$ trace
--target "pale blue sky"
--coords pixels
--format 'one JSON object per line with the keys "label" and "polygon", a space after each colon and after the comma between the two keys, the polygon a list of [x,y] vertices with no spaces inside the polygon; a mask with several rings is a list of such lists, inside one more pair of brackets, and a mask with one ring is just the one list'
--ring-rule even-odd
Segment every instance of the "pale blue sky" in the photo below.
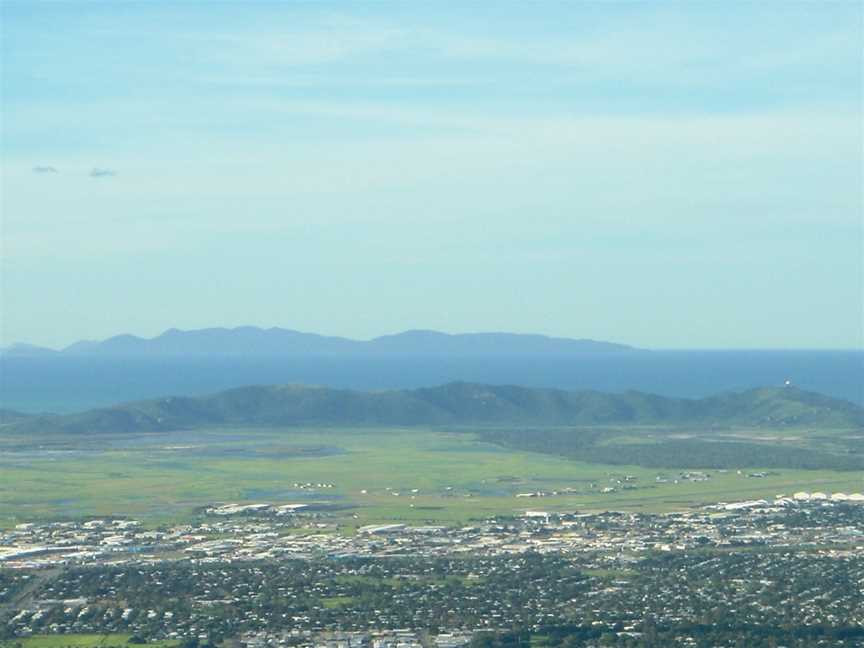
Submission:
{"label": "pale blue sky", "polygon": [[277,326],[363,338],[415,327],[452,331],[502,330],[605,339],[650,347],[860,348],[862,344],[862,5],[858,3],[370,2],[306,3],[6,2],[3,9],[2,342],[25,341],[53,346],[125,332],[152,337],[168,327]]}

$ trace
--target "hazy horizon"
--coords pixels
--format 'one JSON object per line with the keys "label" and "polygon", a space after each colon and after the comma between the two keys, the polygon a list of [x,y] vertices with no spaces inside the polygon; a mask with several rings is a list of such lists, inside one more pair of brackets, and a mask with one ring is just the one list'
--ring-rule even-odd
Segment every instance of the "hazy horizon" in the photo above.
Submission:
{"label": "hazy horizon", "polygon": [[101,338],[93,337],[76,339],[69,342],[52,346],[32,343],[28,340],[16,340],[0,345],[0,350],[22,345],[61,351],[77,343],[84,342],[101,342],[115,337],[128,336],[146,340],[157,338],[172,331],[189,332],[216,330],[255,329],[262,331],[277,329],[304,334],[317,335],[324,337],[335,337],[355,341],[366,342],[384,337],[417,332],[438,333],[451,336],[481,334],[494,334],[537,336],[568,340],[589,340],[599,342],[607,342],[631,347],[635,350],[654,351],[714,351],[721,352],[725,351],[806,352],[864,352],[864,348],[858,347],[811,348],[803,347],[795,348],[783,347],[649,347],[632,344],[625,340],[613,340],[575,335],[555,335],[534,331],[482,330],[470,330],[458,331],[424,328],[419,328],[388,331],[366,337],[359,337],[299,329],[282,325],[262,326],[251,324],[241,324],[234,326],[209,326],[193,329],[182,329],[175,327],[169,327],[154,334],[138,334],[128,331],[123,331]]}
{"label": "hazy horizon", "polygon": [[718,4],[503,3],[481,7],[456,3],[219,3],[36,3],[3,2],[2,267],[0,345],[23,342],[55,348],[126,332],[150,338],[166,330],[259,324],[361,339],[417,328],[457,332],[500,330],[602,340],[655,349],[864,349],[864,258],[862,214],[862,6],[858,3],[768,5],[738,2]]}

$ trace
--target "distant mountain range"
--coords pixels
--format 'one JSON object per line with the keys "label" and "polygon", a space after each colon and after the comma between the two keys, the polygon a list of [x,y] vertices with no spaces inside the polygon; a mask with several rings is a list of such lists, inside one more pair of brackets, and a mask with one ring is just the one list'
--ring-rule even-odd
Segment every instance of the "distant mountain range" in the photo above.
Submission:
{"label": "distant mountain range", "polygon": [[763,388],[694,400],[670,398],[633,391],[619,394],[460,383],[452,383],[432,388],[367,392],[305,386],[249,386],[202,397],[168,397],[60,416],[31,416],[23,418],[18,413],[10,414],[0,430],[14,434],[71,433],[75,434],[168,432],[172,430],[219,425],[292,426],[296,425],[381,426],[455,425],[519,425],[542,426],[586,425],[763,426],[810,426],[844,428],[864,427],[864,409],[851,403],[791,387]]}
{"label": "distant mountain range", "polygon": [[17,344],[2,350],[4,356],[44,356],[200,356],[211,355],[256,356],[330,354],[336,355],[375,354],[445,354],[478,355],[558,354],[632,351],[633,347],[606,342],[583,339],[556,338],[539,335],[496,333],[449,334],[424,330],[413,330],[363,341],[301,332],[279,328],[238,327],[234,328],[214,328],[186,331],[171,329],[154,338],[147,339],[129,335],[120,335],[101,341],[81,341],[59,350],[25,344]]}

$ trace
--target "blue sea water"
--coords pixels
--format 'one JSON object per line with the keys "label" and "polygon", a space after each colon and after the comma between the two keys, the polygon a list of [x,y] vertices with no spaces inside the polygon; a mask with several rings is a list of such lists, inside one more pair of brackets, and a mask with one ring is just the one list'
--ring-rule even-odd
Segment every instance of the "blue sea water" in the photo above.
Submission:
{"label": "blue sea water", "polygon": [[601,353],[560,356],[382,356],[218,357],[107,358],[81,357],[0,357],[0,406],[28,412],[70,412],[127,401],[170,395],[199,395],[242,385],[299,383],[358,389],[411,388],[460,381],[619,392],[631,389],[676,397],[699,397],[725,391],[782,384],[787,380],[800,387],[864,405],[864,351],[642,351],[629,353]]}

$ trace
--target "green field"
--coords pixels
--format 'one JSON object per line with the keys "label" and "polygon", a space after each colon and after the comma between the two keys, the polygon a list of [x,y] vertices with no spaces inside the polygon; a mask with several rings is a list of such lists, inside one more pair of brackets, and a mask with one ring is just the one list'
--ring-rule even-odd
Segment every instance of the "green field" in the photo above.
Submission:
{"label": "green field", "polygon": [[[219,429],[159,434],[78,438],[68,436],[40,439],[38,444],[8,437],[0,439],[0,525],[9,526],[23,521],[115,515],[137,517],[153,523],[188,519],[202,506],[216,502],[329,503],[339,520],[351,527],[375,522],[458,523],[494,515],[519,513],[527,509],[558,510],[678,510],[696,504],[789,494],[797,490],[864,491],[864,477],[860,471],[772,469],[767,477],[749,477],[759,469],[706,470],[712,477],[703,483],[676,479],[685,470],[585,463],[548,454],[502,448],[463,431],[355,428],[349,429]],[[517,498],[516,493],[559,491],[558,495],[537,498]],[[297,488],[306,482],[334,484],[332,488]]]}
{"label": "green field", "polygon": [[[7,640],[0,640],[0,648],[57,648],[104,648],[135,647],[135,644],[127,644],[130,635],[126,634],[70,634],[66,635],[35,635],[30,637],[18,638]],[[148,648],[172,648],[179,643],[170,639],[162,641],[152,641],[147,643]]]}

